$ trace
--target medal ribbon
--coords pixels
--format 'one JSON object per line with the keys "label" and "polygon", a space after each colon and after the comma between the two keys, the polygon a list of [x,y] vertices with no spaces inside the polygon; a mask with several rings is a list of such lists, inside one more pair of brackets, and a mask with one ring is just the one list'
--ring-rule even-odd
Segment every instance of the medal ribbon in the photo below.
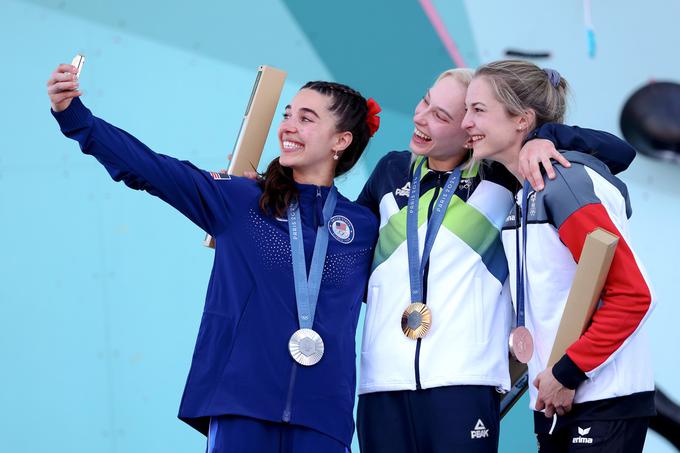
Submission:
{"label": "medal ribbon", "polygon": [[[300,328],[312,329],[318,299],[328,243],[328,222],[334,211],[337,200],[337,188],[332,185],[323,208],[323,223],[318,226],[309,274],[307,278],[302,225],[299,205],[297,201],[292,202],[288,210],[289,233],[293,266],[297,310]],[[316,196],[321,197],[320,189]]]}
{"label": "medal ribbon", "polygon": [[407,243],[411,299],[411,303],[423,302],[423,279],[425,266],[427,262],[439,229],[444,219],[450,201],[458,185],[461,174],[461,168],[457,167],[448,177],[441,193],[433,209],[432,215],[428,222],[422,259],[419,254],[418,219],[418,210],[420,194],[420,178],[422,167],[426,160],[424,157],[414,171],[408,199],[407,218]]}
{"label": "medal ribbon", "polygon": [[519,232],[516,233],[517,243],[517,251],[516,255],[517,259],[516,274],[517,312],[516,317],[517,323],[517,327],[525,326],[525,299],[529,299],[526,295],[526,283],[527,275],[526,266],[527,232],[527,220],[528,216],[527,209],[528,200],[531,188],[527,180],[523,185],[521,205],[522,251],[520,255]]}

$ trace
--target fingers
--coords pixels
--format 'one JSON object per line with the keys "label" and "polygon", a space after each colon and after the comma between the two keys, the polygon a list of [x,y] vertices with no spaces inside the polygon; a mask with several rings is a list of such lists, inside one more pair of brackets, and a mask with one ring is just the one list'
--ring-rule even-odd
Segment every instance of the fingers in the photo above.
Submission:
{"label": "fingers", "polygon": [[553,167],[552,159],[561,165],[568,168],[571,164],[561,153],[554,149],[549,152],[549,155],[542,155],[541,160],[543,165],[546,170],[549,179],[555,179],[556,173]]}
{"label": "fingers", "polygon": [[572,408],[572,404],[570,403],[564,403],[566,404],[553,405],[554,409],[559,416],[563,416],[569,412],[570,412]]}
{"label": "fingers", "polygon": [[545,411],[544,413],[547,419],[548,418],[552,418],[555,413],[555,407],[551,405],[547,405],[549,406],[545,407]]}
{"label": "fingers", "polygon": [[555,179],[556,176],[551,159],[549,157],[545,156],[546,157],[543,157],[541,162],[546,171],[547,175],[550,180]]}
{"label": "fingers", "polygon": [[556,172],[554,168],[552,160],[554,160],[561,165],[567,168],[571,167],[571,163],[560,153],[554,150],[548,155],[543,155],[540,161],[531,162],[529,163],[530,167],[528,171],[529,176],[526,177],[534,189],[535,190],[542,190],[544,185],[544,180],[540,170],[540,165],[544,166],[547,175],[550,180],[556,179]]}
{"label": "fingers", "polygon": [[572,410],[572,403],[561,403],[551,402],[549,398],[545,399],[539,395],[535,407],[536,411],[543,411],[545,416],[549,418],[554,416],[556,414],[559,416],[563,416]]}
{"label": "fingers", "polygon": [[69,81],[74,81],[78,79],[75,73],[65,72],[60,72],[56,71],[51,74],[51,76],[48,81],[48,85],[58,82]]}
{"label": "fingers", "polygon": [[539,160],[531,162],[527,177],[527,179],[534,190],[538,191],[542,190],[544,186],[544,182],[542,174],[541,175]]}
{"label": "fingers", "polygon": [[243,176],[249,179],[256,180],[259,178],[259,174],[256,172],[247,170],[243,172]]}
{"label": "fingers", "polygon": [[75,75],[77,74],[77,68],[74,66],[70,64],[60,64],[55,70],[55,72],[62,72],[71,73]]}
{"label": "fingers", "polygon": [[529,167],[530,169],[529,161],[528,159],[521,157],[524,155],[520,154],[519,165],[519,170],[520,174],[524,179],[528,179],[529,173]]}
{"label": "fingers", "polygon": [[560,153],[558,151],[554,151],[552,156],[550,157],[553,159],[557,161],[558,163],[567,168],[571,167],[571,163]]}
{"label": "fingers", "polygon": [[[48,90],[48,93],[53,93],[59,90],[72,90],[77,88],[77,69],[71,65],[63,64],[58,66],[56,70],[51,75],[46,85],[50,88],[57,86],[56,91],[52,91]],[[71,85],[63,85],[63,83],[71,83]]]}
{"label": "fingers", "polygon": [[546,408],[546,405],[544,401],[539,397],[537,400],[535,407],[536,411],[540,411]]}
{"label": "fingers", "polygon": [[65,110],[70,105],[71,99],[83,95],[79,88],[79,82],[77,76],[77,68],[69,64],[60,64],[54,71],[47,82],[47,90],[53,111],[58,112]]}
{"label": "fingers", "polygon": [[57,105],[66,100],[81,96],[83,92],[76,90],[71,91],[67,91],[61,92],[50,97],[53,105]]}
{"label": "fingers", "polygon": [[48,94],[52,95],[64,91],[71,91],[77,89],[80,83],[76,81],[68,81],[66,82],[56,82],[51,85],[49,85],[48,90]]}

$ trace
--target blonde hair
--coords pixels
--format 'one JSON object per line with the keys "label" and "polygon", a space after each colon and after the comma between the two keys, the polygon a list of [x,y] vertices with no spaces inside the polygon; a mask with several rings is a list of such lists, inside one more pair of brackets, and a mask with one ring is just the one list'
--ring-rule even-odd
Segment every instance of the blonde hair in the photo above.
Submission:
{"label": "blonde hair", "polygon": [[[455,68],[446,70],[439,75],[434,82],[433,86],[438,82],[446,77],[450,77],[462,84],[467,89],[475,74],[473,70],[469,68]],[[477,164],[477,160],[472,157],[472,152],[470,151],[464,161],[462,169],[464,171],[471,171],[473,167]],[[418,156],[411,152],[411,165],[416,161],[417,157]]]}
{"label": "blonde hair", "polygon": [[474,75],[474,71],[468,68],[456,68],[454,69],[450,69],[443,72],[438,76],[433,85],[442,79],[446,77],[451,77],[457,81],[461,83],[466,87],[469,85]]}
{"label": "blonde hair", "polygon": [[546,123],[563,123],[566,111],[566,101],[568,86],[567,81],[555,71],[542,69],[530,62],[519,60],[500,60],[479,67],[475,73],[475,77],[485,77],[489,82],[498,101],[502,103],[510,115],[521,115],[531,108],[535,113],[535,123],[532,127],[538,127]]}
{"label": "blonde hair", "polygon": [[[469,68],[455,68],[444,71],[440,74],[435,81],[435,83],[446,77],[451,77],[463,85],[467,89],[474,76],[474,71]],[[470,150],[467,157],[465,158],[462,170],[466,172],[472,171],[479,161],[473,157],[471,150]],[[481,166],[479,166],[480,177],[481,175]]]}

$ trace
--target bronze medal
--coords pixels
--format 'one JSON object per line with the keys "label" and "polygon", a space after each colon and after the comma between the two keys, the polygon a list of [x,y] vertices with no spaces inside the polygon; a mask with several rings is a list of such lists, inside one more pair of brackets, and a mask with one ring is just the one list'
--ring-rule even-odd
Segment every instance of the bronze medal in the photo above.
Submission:
{"label": "bronze medal", "polygon": [[532,335],[528,329],[522,325],[512,330],[509,339],[509,344],[510,352],[516,360],[525,364],[529,362],[532,357],[534,348]]}
{"label": "bronze medal", "polygon": [[402,330],[407,337],[414,340],[424,337],[428,332],[432,323],[432,319],[431,310],[425,304],[417,302],[419,303],[411,303],[402,314],[401,321],[401,326]]}

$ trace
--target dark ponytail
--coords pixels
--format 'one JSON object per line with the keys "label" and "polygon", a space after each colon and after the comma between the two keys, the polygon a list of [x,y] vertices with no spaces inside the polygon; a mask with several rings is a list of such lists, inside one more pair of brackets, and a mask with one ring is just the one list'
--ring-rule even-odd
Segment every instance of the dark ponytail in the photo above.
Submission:
{"label": "dark ponytail", "polygon": [[273,215],[277,217],[285,217],[289,205],[292,200],[297,197],[298,193],[297,187],[295,186],[291,168],[282,166],[279,162],[279,157],[276,157],[268,166],[259,183],[263,190],[259,203],[260,209],[266,214]]}
{"label": "dark ponytail", "polygon": [[[356,163],[361,156],[370,138],[370,131],[366,120],[368,111],[367,100],[357,91],[345,85],[331,82],[316,81],[307,83],[300,89],[311,89],[331,98],[329,109],[336,117],[336,131],[348,131],[352,133],[353,137],[351,144],[341,153],[336,167],[334,177],[340,176],[350,170]],[[260,185],[263,190],[259,203],[260,208],[264,213],[280,217],[285,217],[290,202],[297,197],[298,192],[294,182],[292,169],[281,166],[278,156],[271,162],[263,175]]]}

